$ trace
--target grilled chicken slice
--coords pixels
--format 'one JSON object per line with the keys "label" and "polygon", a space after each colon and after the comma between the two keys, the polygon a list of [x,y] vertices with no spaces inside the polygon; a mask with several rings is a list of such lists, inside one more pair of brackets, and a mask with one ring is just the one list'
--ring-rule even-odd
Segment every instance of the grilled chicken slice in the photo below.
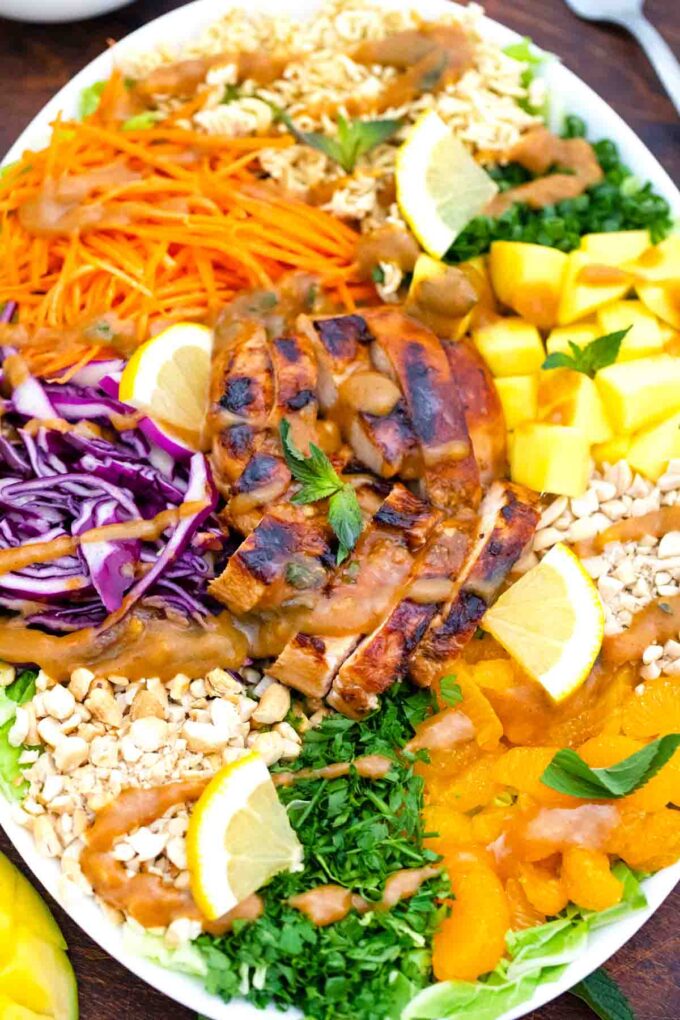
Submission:
{"label": "grilled chicken slice", "polygon": [[369,347],[372,338],[363,317],[359,315],[344,315],[311,320],[303,315],[298,322],[299,330],[307,335],[314,345],[319,367],[319,381],[318,390],[320,406],[327,415],[338,424],[345,439],[349,442],[360,461],[376,474],[388,479],[399,473],[406,478],[415,477],[414,458],[419,459],[419,449],[405,403],[397,386],[372,369]]}
{"label": "grilled chicken slice", "polygon": [[336,674],[328,701],[341,712],[352,717],[360,718],[377,707],[379,695],[406,672],[408,656],[418,644],[441,604],[450,593],[453,583],[450,579],[456,576],[464,561],[471,543],[470,532],[458,521],[450,519],[440,525],[413,567],[404,596],[387,617],[348,657]]}
{"label": "grilled chicken slice", "polygon": [[481,482],[485,486],[505,475],[507,466],[506,449],[506,431],[500,399],[491,374],[484,360],[472,343],[466,340],[452,341],[442,341],[462,404],[475,458],[478,464]]}
{"label": "grilled chicken slice", "polygon": [[397,380],[403,393],[411,422],[422,453],[424,491],[434,504],[450,510],[460,507],[477,507],[481,496],[481,486],[462,404],[441,341],[427,328],[397,309],[381,308],[364,314],[373,339],[372,356],[377,367]]}
{"label": "grilled chicken slice", "polygon": [[362,636],[388,613],[396,596],[409,574],[416,555],[441,515],[400,484],[396,484],[361,536],[350,561],[340,566],[311,614],[306,628],[291,639],[268,671],[270,675],[310,696],[323,697],[328,693],[337,669],[357,645]]}
{"label": "grilled chicken slice", "polygon": [[236,615],[276,607],[299,592],[299,571],[304,571],[309,579],[309,588],[321,588],[326,580],[328,565],[331,561],[331,533],[325,517],[320,516],[316,507],[306,506],[299,507],[289,503],[274,508],[264,516],[258,525],[231,556],[221,576],[213,580],[209,586],[210,594],[225,605]]}
{"label": "grilled chicken slice", "polygon": [[521,486],[499,481],[493,483],[482,503],[475,541],[457,580],[452,597],[435,617],[410,660],[410,673],[417,684],[427,686],[447,672],[475,631],[488,605],[494,600],[511,569],[534,534],[539,515],[536,505],[537,497]]}
{"label": "grilled chicken slice", "polygon": [[307,451],[309,441],[316,438],[317,401],[315,392],[317,381],[316,361],[310,341],[304,334],[268,339],[263,328],[245,323],[234,345],[219,352],[214,365],[211,383],[212,410],[210,419],[220,427],[213,443],[213,461],[220,489],[228,499],[227,521],[247,535],[262,517],[262,506],[273,504],[286,493],[291,481],[290,471],[282,457],[278,432],[280,421],[285,417],[290,421],[293,440],[300,449]]}

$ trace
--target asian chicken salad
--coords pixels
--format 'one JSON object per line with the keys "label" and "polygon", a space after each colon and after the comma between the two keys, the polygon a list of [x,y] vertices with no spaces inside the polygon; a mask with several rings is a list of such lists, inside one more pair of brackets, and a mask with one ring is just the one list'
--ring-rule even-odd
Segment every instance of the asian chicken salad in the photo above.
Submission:
{"label": "asian chicken salad", "polygon": [[[59,862],[62,901],[93,897],[131,951],[195,976],[217,997],[299,1010],[310,1020],[496,1020],[586,952],[591,931],[646,906],[643,878],[680,858],[680,243],[667,202],[623,165],[612,141],[592,139],[575,110],[554,133],[540,67],[550,59],[526,40],[503,49],[484,36],[481,8],[455,8],[437,20],[363,0],[332,0],[306,22],[234,9],[185,47],[129,55],[83,93],[79,118],[56,118],[48,147],[4,167],[0,179],[0,781],[4,815],[31,832],[38,852]],[[56,1020],[72,1019],[56,969],[42,980]],[[0,965],[0,997],[19,995]]]}

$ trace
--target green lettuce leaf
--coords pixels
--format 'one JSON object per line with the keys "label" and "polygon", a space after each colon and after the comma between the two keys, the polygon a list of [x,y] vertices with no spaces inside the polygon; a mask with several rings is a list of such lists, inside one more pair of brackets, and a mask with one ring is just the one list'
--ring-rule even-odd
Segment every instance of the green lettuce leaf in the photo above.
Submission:
{"label": "green lettuce leaf", "polygon": [[171,970],[178,971],[200,977],[207,976],[207,965],[201,952],[191,943],[185,943],[174,949],[169,948],[166,944],[162,935],[154,934],[133,921],[127,920],[123,930],[123,940],[125,948],[134,955],[140,956]]}
{"label": "green lettuce leaf", "polygon": [[646,906],[646,899],[637,876],[621,861],[612,870],[623,883],[623,895],[620,904],[601,912],[585,911],[571,905],[558,917],[542,925],[516,932],[508,932],[506,939],[508,957],[500,962],[492,973],[475,982],[459,981],[443,981],[421,990],[403,1011],[401,1020],[448,1020],[466,1012],[476,1020],[496,1020],[507,1011],[528,1000],[539,986],[557,980],[564,972],[565,967],[587,952],[589,933]]}
{"label": "green lettuce leaf", "polygon": [[35,692],[35,672],[27,670],[22,672],[12,684],[5,688],[0,688],[0,794],[10,801],[21,801],[26,792],[28,784],[23,778],[23,768],[19,762],[24,746],[14,747],[9,742],[9,733],[12,727],[18,706],[31,700]]}
{"label": "green lettuce leaf", "polygon": [[83,120],[95,113],[99,105],[102,94],[106,85],[106,81],[99,81],[83,89],[80,94],[78,108],[78,119]]}

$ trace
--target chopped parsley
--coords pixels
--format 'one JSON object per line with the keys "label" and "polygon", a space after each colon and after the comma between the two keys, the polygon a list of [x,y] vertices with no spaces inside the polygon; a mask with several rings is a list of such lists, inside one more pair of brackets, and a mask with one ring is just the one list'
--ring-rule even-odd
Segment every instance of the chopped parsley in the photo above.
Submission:
{"label": "chopped parsley", "polygon": [[[593,232],[605,232],[648,228],[652,243],[662,240],[672,229],[672,220],[668,203],[653,191],[650,183],[641,184],[621,161],[615,144],[607,139],[594,143],[593,148],[605,176],[602,181],[578,197],[536,210],[517,203],[497,218],[481,216],[474,218],[461,233],[447,253],[446,262],[457,263],[485,253],[494,240],[511,240],[551,246],[567,252],[579,247],[581,235]],[[502,191],[530,180],[531,176],[526,169],[516,164],[486,168]],[[566,118],[563,137],[572,138],[585,136],[585,125],[581,119],[573,116]]]}
{"label": "chopped parsley", "polygon": [[397,904],[392,910],[349,914],[344,920],[321,928],[285,902],[292,896],[322,884],[338,883],[377,903],[389,875],[403,868],[420,867],[438,859],[436,855],[422,846],[423,781],[411,769],[412,756],[399,757],[397,752],[412,737],[415,725],[429,714],[433,702],[428,692],[410,693],[398,685],[385,697],[382,709],[360,723],[335,714],[305,736],[303,752],[292,768],[318,767],[338,761],[350,761],[364,754],[386,754],[395,764],[385,779],[363,779],[355,773],[333,780],[305,780],[278,790],[305,850],[305,871],[277,876],[264,891],[265,913],[255,922],[237,922],[233,932],[220,938],[202,934],[197,943],[208,966],[207,988],[227,999],[242,995],[261,1008],[270,1002],[280,1008],[296,1005],[309,1020],[395,1020],[412,995],[431,980],[429,944],[433,933],[445,911],[439,901],[450,892],[444,875],[427,881],[413,898]]}

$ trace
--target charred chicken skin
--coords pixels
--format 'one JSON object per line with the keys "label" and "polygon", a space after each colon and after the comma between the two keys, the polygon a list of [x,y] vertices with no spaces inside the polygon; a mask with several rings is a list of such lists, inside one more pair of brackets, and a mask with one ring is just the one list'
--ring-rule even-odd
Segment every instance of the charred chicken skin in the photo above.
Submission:
{"label": "charred chicken skin", "polygon": [[[377,707],[381,693],[402,676],[427,687],[450,669],[531,539],[538,519],[534,496],[506,480],[505,430],[499,398],[484,362],[469,342],[440,340],[433,331],[395,306],[342,315],[291,317],[280,337],[254,320],[230,321],[228,335],[214,358],[211,389],[212,459],[218,484],[227,501],[225,520],[242,539],[210,593],[267,640],[253,646],[267,648],[269,675],[314,699],[323,698],[342,713],[359,719]],[[279,429],[285,418],[297,448],[306,456],[312,442],[327,452],[340,484],[355,489],[364,526],[348,558],[338,564],[337,539],[329,522],[327,498],[301,506],[294,500],[299,489],[283,453]]]}

